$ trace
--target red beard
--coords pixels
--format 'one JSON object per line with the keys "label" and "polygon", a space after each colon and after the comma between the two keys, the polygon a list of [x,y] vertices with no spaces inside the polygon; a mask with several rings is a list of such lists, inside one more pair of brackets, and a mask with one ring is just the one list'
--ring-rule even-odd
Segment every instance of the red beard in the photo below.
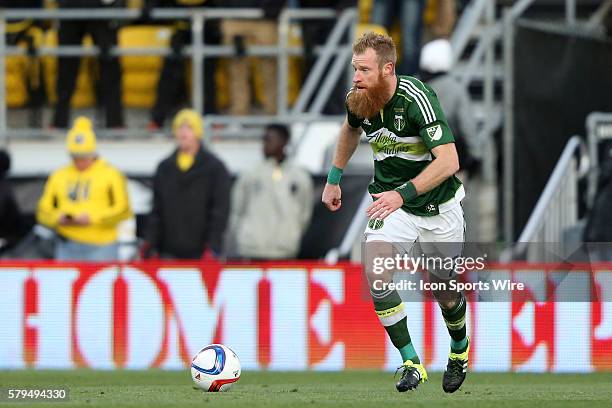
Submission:
{"label": "red beard", "polygon": [[364,92],[359,92],[355,90],[348,95],[347,104],[350,111],[359,118],[364,119],[369,119],[374,117],[385,105],[387,101],[387,89],[386,84],[381,74],[378,79],[376,84],[370,87]]}

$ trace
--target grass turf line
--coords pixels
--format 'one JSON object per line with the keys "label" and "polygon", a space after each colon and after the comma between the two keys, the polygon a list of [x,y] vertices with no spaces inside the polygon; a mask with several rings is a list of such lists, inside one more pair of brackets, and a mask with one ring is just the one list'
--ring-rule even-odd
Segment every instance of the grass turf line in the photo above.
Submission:
{"label": "grass turf line", "polygon": [[470,373],[462,388],[454,394],[445,394],[441,387],[441,373],[432,373],[428,382],[421,385],[416,392],[399,393],[395,390],[393,375],[387,372],[351,371],[335,373],[309,372],[243,372],[242,377],[229,393],[204,393],[194,388],[188,371],[104,371],[78,370],[56,371],[25,370],[21,371],[0,371],[0,387],[40,387],[67,386],[70,390],[70,400],[66,402],[24,403],[9,404],[0,402],[0,408],[12,406],[24,408],[30,406],[39,408],[48,407],[200,407],[205,406],[218,408],[244,406],[251,408],[284,406],[299,407],[406,407],[407,402],[416,407],[455,407],[465,402],[471,407],[565,407],[612,407],[612,373],[574,374]]}

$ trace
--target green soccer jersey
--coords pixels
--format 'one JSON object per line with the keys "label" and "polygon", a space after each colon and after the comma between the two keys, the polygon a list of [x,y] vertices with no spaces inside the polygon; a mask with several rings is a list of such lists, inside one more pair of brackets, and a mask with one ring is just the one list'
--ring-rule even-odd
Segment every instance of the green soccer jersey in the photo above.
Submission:
{"label": "green soccer jersey", "polygon": [[[349,125],[356,128],[361,127],[365,132],[373,152],[375,163],[374,181],[369,185],[369,192],[373,194],[395,189],[417,176],[432,160],[431,150],[437,146],[455,141],[435,93],[430,87],[417,79],[409,76],[397,76],[397,86],[393,96],[376,117],[368,118],[359,118],[347,109],[347,117]],[[432,190],[419,196],[402,206],[405,211],[422,216],[430,216],[439,214],[439,205],[453,198],[461,186],[461,182],[453,175]]]}

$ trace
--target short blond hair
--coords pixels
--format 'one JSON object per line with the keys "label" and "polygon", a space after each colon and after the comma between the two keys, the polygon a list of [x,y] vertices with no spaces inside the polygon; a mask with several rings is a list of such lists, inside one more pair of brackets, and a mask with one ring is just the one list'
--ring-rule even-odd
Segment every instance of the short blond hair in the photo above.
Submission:
{"label": "short blond hair", "polygon": [[367,32],[357,39],[353,45],[353,54],[364,54],[369,47],[376,52],[378,61],[379,68],[382,68],[386,63],[391,63],[395,66],[396,65],[397,57],[396,47],[391,37],[373,32]]}

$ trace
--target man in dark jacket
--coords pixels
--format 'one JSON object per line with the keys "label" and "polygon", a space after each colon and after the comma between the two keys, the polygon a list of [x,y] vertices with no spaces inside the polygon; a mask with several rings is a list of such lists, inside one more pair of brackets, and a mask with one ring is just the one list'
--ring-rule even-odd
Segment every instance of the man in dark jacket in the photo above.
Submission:
{"label": "man in dark jacket", "polygon": [[[110,56],[110,49],[117,44],[117,33],[116,22],[105,20],[61,20],[58,36],[60,46],[66,45],[77,46],[81,45],[83,38],[86,33],[90,34],[95,44],[101,49],[100,62],[100,80],[103,85],[100,89],[102,102],[106,112],[106,127],[113,128],[124,127],[124,122],[121,95],[121,73],[118,59]],[[58,61],[57,88],[57,100],[53,122],[53,126],[59,128],[66,128],[69,122],[70,104],[71,98],[75,88],[80,59],[72,57],[60,57]],[[113,6],[116,0],[57,0],[59,7],[63,9],[76,8],[97,8]]]}
{"label": "man in dark jacket", "polygon": [[153,191],[154,195],[153,208],[150,215],[146,235],[147,243],[142,251],[145,258],[158,254],[164,258],[199,259],[207,250],[218,256],[222,251],[222,244],[229,214],[229,201],[231,182],[230,176],[225,166],[213,153],[202,147],[201,140],[203,133],[202,117],[196,112],[189,109],[179,111],[174,120],[172,128],[178,146],[177,150],[159,164],[154,179]]}

